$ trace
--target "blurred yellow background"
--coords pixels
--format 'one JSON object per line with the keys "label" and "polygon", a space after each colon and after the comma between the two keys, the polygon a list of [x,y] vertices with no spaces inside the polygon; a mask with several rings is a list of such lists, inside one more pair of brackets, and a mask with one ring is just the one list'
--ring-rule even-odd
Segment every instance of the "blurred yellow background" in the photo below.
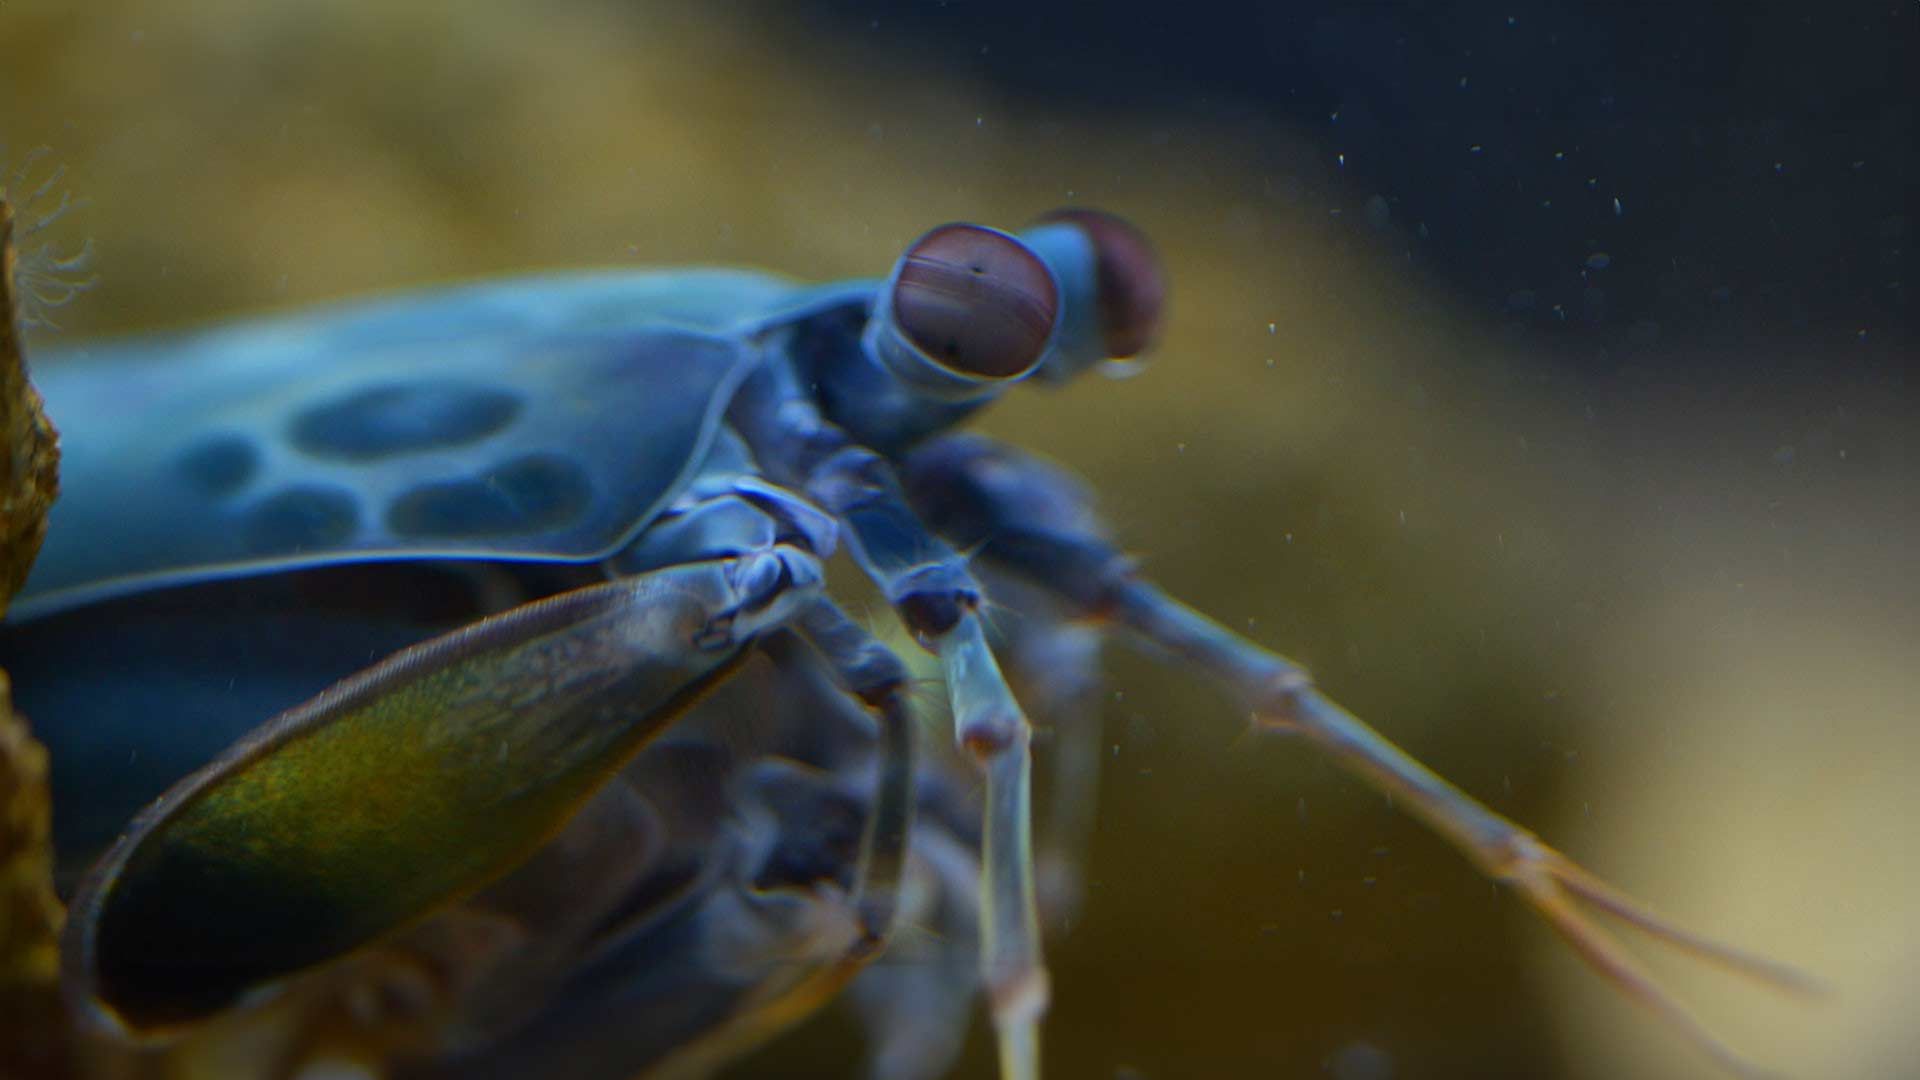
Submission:
{"label": "blurred yellow background", "polygon": [[[1331,693],[1444,774],[1615,882],[1683,922],[1814,970],[1838,991],[1810,1008],[1675,961],[1656,966],[1715,1029],[1754,1059],[1803,1077],[1902,1076],[1920,1051],[1908,1013],[1920,985],[1920,739],[1910,390],[1841,354],[1755,357],[1752,372],[1647,348],[1592,379],[1536,362],[1494,324],[1408,276],[1396,228],[1352,229],[1285,182],[1324,151],[1185,113],[1102,112],[1012,97],[852,35],[809,35],[777,5],[338,3],[12,1],[0,6],[0,134],[11,160],[46,144],[83,204],[61,234],[94,242],[97,285],[32,346],[404,285],[559,266],[728,263],[821,278],[882,275],[907,239],[950,218],[1013,227],[1061,203],[1123,212],[1157,239],[1174,286],[1172,325],[1152,367],[1136,379],[1012,393],[983,427],[1080,467],[1128,543],[1174,592],[1312,667]],[[1301,747],[1241,740],[1242,718],[1205,685],[1115,650],[1107,775],[1082,915],[1048,939],[1056,989],[1045,1052],[1051,1076],[1697,1076],[1707,1067],[1653,1020],[1616,998],[1521,907],[1418,827]],[[737,1075],[852,1074],[849,1024],[830,1016],[738,1068]],[[961,1074],[992,1075],[982,1022]]]}

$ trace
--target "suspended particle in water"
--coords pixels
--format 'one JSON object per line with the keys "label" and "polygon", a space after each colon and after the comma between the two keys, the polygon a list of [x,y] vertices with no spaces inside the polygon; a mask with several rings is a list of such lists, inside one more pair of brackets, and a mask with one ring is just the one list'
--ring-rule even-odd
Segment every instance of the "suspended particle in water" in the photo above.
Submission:
{"label": "suspended particle in water", "polygon": [[1367,201],[1364,208],[1365,215],[1369,225],[1375,229],[1384,230],[1389,227],[1391,220],[1391,209],[1388,201],[1383,195],[1373,194]]}
{"label": "suspended particle in water", "polygon": [[1395,1073],[1393,1057],[1380,1048],[1364,1041],[1355,1041],[1334,1052],[1325,1062],[1325,1072],[1336,1080],[1391,1080]]}

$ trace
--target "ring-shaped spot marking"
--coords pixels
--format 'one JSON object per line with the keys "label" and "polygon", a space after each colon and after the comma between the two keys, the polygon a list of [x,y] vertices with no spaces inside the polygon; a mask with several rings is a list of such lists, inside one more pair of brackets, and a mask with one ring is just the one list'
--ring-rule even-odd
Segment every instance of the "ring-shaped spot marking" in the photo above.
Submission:
{"label": "ring-shaped spot marking", "polygon": [[386,515],[387,526],[397,537],[451,539],[531,533],[559,528],[578,520],[590,508],[593,491],[585,469],[575,462],[553,453],[536,453],[513,458],[472,478],[426,483],[409,490],[393,502]]}
{"label": "ring-shaped spot marking", "polygon": [[236,434],[220,434],[203,439],[188,447],[175,461],[176,470],[195,490],[214,498],[224,498],[238,493],[254,478],[260,465],[261,455],[257,446],[247,437]]}
{"label": "ring-shaped spot marking", "polygon": [[247,512],[243,524],[244,543],[250,552],[257,554],[290,554],[312,549],[322,549],[340,546],[352,537],[360,522],[359,500],[352,492],[334,487],[304,485],[284,489],[263,498]]}
{"label": "ring-shaped spot marking", "polygon": [[289,432],[293,445],[303,453],[319,458],[367,461],[402,453],[467,445],[489,436],[510,424],[521,409],[521,397],[510,391],[451,380],[398,382],[356,391],[307,408],[294,418]]}

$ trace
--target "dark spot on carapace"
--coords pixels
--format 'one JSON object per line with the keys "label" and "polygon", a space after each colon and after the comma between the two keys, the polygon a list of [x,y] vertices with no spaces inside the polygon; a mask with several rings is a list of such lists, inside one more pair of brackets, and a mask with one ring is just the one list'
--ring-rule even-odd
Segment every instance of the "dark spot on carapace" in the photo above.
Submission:
{"label": "dark spot on carapace", "polygon": [[343,489],[319,486],[300,486],[283,490],[262,499],[247,514],[243,524],[245,544],[251,553],[261,555],[291,554],[341,545],[352,537],[360,521],[358,497]]}
{"label": "dark spot on carapace", "polygon": [[211,497],[222,498],[237,494],[254,478],[260,463],[260,453],[256,445],[245,436],[226,434],[202,439],[183,452],[176,461],[176,467],[181,476],[198,491]]}
{"label": "dark spot on carapace", "polygon": [[293,419],[290,436],[294,446],[310,456],[363,462],[395,454],[458,446],[476,442],[504,428],[516,417],[522,404],[519,396],[509,391],[450,381],[401,382],[357,391],[304,410]]}
{"label": "dark spot on carapace", "polygon": [[444,539],[533,533],[559,528],[578,520],[591,505],[592,486],[583,467],[556,454],[531,454],[509,460],[472,478],[426,483],[407,492],[394,502],[387,513],[387,525],[396,536]]}

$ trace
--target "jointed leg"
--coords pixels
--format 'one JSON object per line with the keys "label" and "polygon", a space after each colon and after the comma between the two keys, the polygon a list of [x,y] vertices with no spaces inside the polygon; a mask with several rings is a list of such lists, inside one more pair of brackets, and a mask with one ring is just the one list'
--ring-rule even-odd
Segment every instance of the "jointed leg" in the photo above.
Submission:
{"label": "jointed leg", "polygon": [[[876,722],[878,741],[875,781],[847,900],[830,905],[838,914],[851,914],[851,939],[835,942],[833,955],[797,967],[792,978],[763,979],[724,1022],[677,1050],[664,1076],[704,1076],[749,1047],[757,1046],[806,1017],[840,993],[886,949],[897,909],[913,798],[912,721],[907,695],[909,674],[900,660],[823,596],[801,611],[790,625],[811,644],[817,660],[802,643],[783,636],[769,637],[760,646],[776,663],[804,681],[785,686],[781,692],[801,695],[812,711],[858,702]],[[764,897],[744,888],[739,895],[750,907],[778,900],[780,909],[797,908],[795,923],[806,927],[805,900],[783,889]],[[783,951],[751,940],[741,951],[752,967]],[[754,916],[734,913],[720,921],[736,923]],[[808,941],[801,956],[818,951]],[[821,660],[832,679],[821,678]]]}
{"label": "jointed leg", "polygon": [[1587,905],[1696,956],[1780,987],[1804,992],[1814,985],[1797,971],[1689,933],[1651,914],[1518,826],[1451,785],[1318,691],[1303,668],[1246,640],[1146,583],[1088,515],[1076,485],[1054,467],[979,438],[952,437],[927,446],[908,465],[916,498],[946,535],[981,548],[981,558],[1040,585],[1085,617],[1117,626],[1209,675],[1246,702],[1258,730],[1294,734],[1309,739],[1434,828],[1492,877],[1512,885],[1591,966],[1630,997],[1654,1011],[1732,1072],[1752,1070],[1666,994],[1580,905]]}
{"label": "jointed leg", "polygon": [[1030,729],[1005,683],[986,641],[979,617],[970,615],[937,640],[954,708],[957,738],[985,773],[985,826],[983,834],[982,947],[981,965],[1000,1044],[1000,1073],[1005,1080],[1026,1080],[1038,1076],[1039,1024],[1048,1004],[1049,986],[1041,955],[1031,849],[1031,776]]}
{"label": "jointed leg", "polygon": [[866,451],[853,450],[821,467],[824,501],[850,529],[849,542],[858,561],[882,587],[914,635],[941,660],[953,710],[957,742],[982,771],[985,781],[981,931],[981,969],[1000,1046],[1002,1077],[1027,1080],[1038,1076],[1039,1024],[1048,1003],[1048,984],[1041,954],[1030,839],[1030,729],[985,640],[979,588],[953,551],[930,535],[907,508],[886,464]]}
{"label": "jointed leg", "polygon": [[1613,938],[1578,907],[1583,903],[1695,956],[1791,991],[1812,990],[1811,980],[1788,967],[1705,938],[1659,918],[1520,827],[1455,787],[1318,691],[1304,669],[1241,638],[1145,582],[1130,576],[1114,584],[1106,617],[1113,622],[1208,673],[1248,703],[1257,729],[1306,737],[1450,841],[1491,877],[1514,887],[1592,967],[1636,1001],[1655,1012],[1729,1070],[1742,1074],[1755,1070],[1714,1037],[1652,979]]}
{"label": "jointed leg", "polygon": [[844,690],[862,701],[878,721],[880,745],[875,790],[862,841],[861,863],[856,873],[853,901],[860,918],[877,951],[892,929],[903,869],[906,841],[912,825],[914,768],[912,721],[907,697],[908,673],[901,660],[832,604],[823,600],[802,613],[797,626],[821,653]]}
{"label": "jointed leg", "polygon": [[[715,475],[615,561],[626,571],[697,557],[743,557],[793,536],[824,555],[836,539],[813,506],[824,507],[845,530],[853,555],[885,592],[919,642],[942,658],[952,692],[958,739],[982,765],[989,789],[988,848],[1004,854],[985,873],[983,906],[999,915],[984,931],[983,969],[1013,1077],[1037,1076],[1037,1026],[1045,1001],[1027,834],[1027,725],[982,639],[977,612],[981,591],[955,553],[926,529],[907,507],[889,463],[821,421],[797,422],[805,398],[788,388],[755,382],[736,398],[734,421],[759,438],[749,440],[776,469],[774,477],[803,490],[811,503],[778,485]],[[912,771],[905,671],[896,658],[829,604],[821,601],[802,612],[796,627],[818,647],[842,685],[878,715],[883,750],[874,811],[869,819],[856,902],[877,952],[891,923],[910,822]]]}
{"label": "jointed leg", "polygon": [[922,813],[913,830],[909,879],[902,896],[903,910],[918,932],[902,933],[890,947],[887,957],[865,969],[849,988],[849,996],[868,1034],[869,1054],[866,1075],[875,1080],[934,1080],[948,1075],[963,1046],[979,985],[979,886],[981,871],[974,845],[950,831],[939,817]]}
{"label": "jointed leg", "polygon": [[1008,613],[995,625],[997,651],[1018,697],[1039,726],[1040,747],[1035,760],[1046,785],[1045,797],[1036,809],[1034,840],[1038,905],[1042,922],[1051,929],[1061,926],[1078,912],[1083,889],[1083,865],[1095,822],[1101,771],[1102,716],[1099,708],[1102,646],[1106,635],[1100,627],[1070,619],[1047,593],[1007,574],[983,574],[994,609]]}

